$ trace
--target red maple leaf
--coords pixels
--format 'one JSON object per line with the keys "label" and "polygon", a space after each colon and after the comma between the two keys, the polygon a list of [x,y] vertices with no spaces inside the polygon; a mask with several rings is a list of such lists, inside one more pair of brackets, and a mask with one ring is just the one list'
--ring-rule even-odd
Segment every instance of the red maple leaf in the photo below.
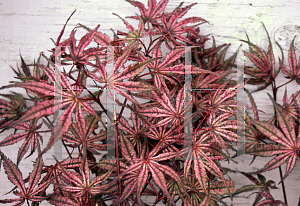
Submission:
{"label": "red maple leaf", "polygon": [[42,157],[39,157],[35,163],[33,171],[30,173],[29,178],[29,184],[27,188],[25,188],[25,183],[23,179],[22,174],[17,166],[0,151],[1,156],[3,161],[4,168],[8,178],[12,183],[18,187],[19,191],[17,190],[13,191],[15,192],[13,193],[21,198],[15,199],[8,199],[0,200],[0,203],[4,203],[4,204],[19,201],[13,206],[18,206],[22,205],[25,201],[26,200],[30,200],[34,202],[39,202],[47,198],[39,196],[39,193],[45,191],[51,183],[49,181],[38,184],[39,181],[41,177],[43,164]]}
{"label": "red maple leaf", "polygon": [[247,154],[251,154],[259,156],[271,156],[278,155],[266,164],[263,168],[255,173],[259,173],[271,170],[280,166],[287,160],[287,167],[285,175],[281,181],[283,181],[291,172],[294,167],[296,162],[297,156],[300,157],[300,155],[298,152],[300,148],[300,139],[296,137],[296,130],[291,118],[283,112],[271,96],[268,94],[273,103],[276,110],[276,118],[279,123],[280,130],[273,125],[255,120],[251,120],[256,127],[256,128],[271,140],[279,144],[278,145],[272,144],[264,144],[258,145],[247,152]]}

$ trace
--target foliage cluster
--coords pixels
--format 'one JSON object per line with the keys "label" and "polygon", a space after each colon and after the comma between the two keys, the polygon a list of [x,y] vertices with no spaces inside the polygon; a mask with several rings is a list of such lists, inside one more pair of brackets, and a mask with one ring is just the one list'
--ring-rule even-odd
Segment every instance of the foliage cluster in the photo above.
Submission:
{"label": "foliage cluster", "polygon": [[[16,165],[0,150],[4,169],[8,178],[15,186],[13,193],[19,198],[0,200],[1,203],[9,203],[38,205],[45,200],[54,205],[146,205],[144,197],[151,196],[155,199],[153,205],[163,202],[168,205],[181,204],[185,206],[226,204],[222,199],[236,196],[243,192],[258,190],[254,205],[287,205],[286,201],[274,200],[269,189],[276,189],[274,181],[268,180],[260,173],[274,169],[287,162],[287,169],[282,181],[290,174],[296,163],[300,148],[299,105],[300,91],[295,92],[288,101],[286,91],[283,100],[283,106],[276,103],[276,95],[279,88],[285,85],[276,86],[275,80],[281,69],[288,79],[293,80],[300,84],[300,63],[296,64],[296,55],[292,41],[288,57],[290,70],[285,67],[283,59],[279,59],[280,68],[276,70],[272,44],[269,37],[269,46],[267,51],[247,40],[249,51],[243,53],[253,62],[253,66],[245,66],[245,73],[252,77],[244,80],[246,84],[263,85],[257,89],[262,90],[271,85],[273,90],[273,96],[269,95],[274,106],[275,116],[267,122],[260,121],[256,104],[250,92],[246,89],[251,105],[245,105],[246,109],[254,111],[254,119],[245,113],[245,131],[246,143],[244,149],[247,154],[255,156],[276,156],[259,171],[251,173],[241,172],[255,184],[236,189],[234,180],[228,178],[227,173],[238,172],[221,166],[221,161],[235,162],[233,153],[237,152],[235,146],[238,141],[245,141],[237,137],[239,109],[236,94],[244,87],[228,76],[237,72],[235,63],[238,51],[230,56],[226,55],[230,44],[225,44],[217,46],[213,37],[200,35],[199,25],[209,22],[199,17],[182,18],[196,3],[186,6],[181,3],[173,12],[164,12],[168,0],[162,0],[158,3],[154,0],[148,0],[148,7],[137,1],[125,0],[140,10],[140,14],[129,17],[138,21],[138,29],[116,14],[126,26],[127,32],[116,31],[113,39],[98,30],[100,25],[92,29],[80,24],[74,29],[66,40],[61,40],[65,26],[56,41],[49,59],[42,53],[36,63],[27,65],[21,56],[21,70],[14,70],[18,80],[0,88],[1,90],[16,87],[24,88],[28,97],[14,92],[10,94],[1,94],[5,99],[0,99],[0,127],[2,131],[15,129],[13,133],[0,141],[1,147],[24,141],[18,152]],[[58,140],[62,142],[69,158],[58,160],[55,165],[45,165],[42,158]],[[32,172],[24,179],[18,166],[32,145],[29,156],[38,153]],[[116,113],[104,104],[106,96],[116,103]],[[75,35],[78,27],[88,32],[76,43]],[[61,56],[63,71],[59,72],[55,65],[56,56]],[[41,148],[45,134],[51,135],[47,145]],[[116,156],[105,155],[97,160],[102,151],[109,151]],[[54,118],[58,107],[62,112],[58,119]],[[208,40],[213,40],[211,48],[206,45]],[[191,66],[186,57],[190,50]],[[42,57],[47,61],[48,65],[40,63]],[[55,53],[57,47],[62,47],[59,54]],[[131,114],[130,118],[125,118],[125,112]],[[41,130],[42,126],[47,126],[49,130]],[[49,192],[51,184],[54,189]],[[78,154],[73,150],[78,148]]]}

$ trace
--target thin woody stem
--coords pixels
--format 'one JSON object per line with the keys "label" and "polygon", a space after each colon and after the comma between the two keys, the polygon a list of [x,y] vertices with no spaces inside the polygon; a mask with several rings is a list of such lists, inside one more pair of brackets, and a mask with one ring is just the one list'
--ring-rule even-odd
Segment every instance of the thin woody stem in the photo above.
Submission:
{"label": "thin woody stem", "polygon": [[[287,198],[286,194],[285,185],[283,180],[283,176],[281,166],[280,164],[279,168],[280,178],[281,180],[283,193],[285,204],[287,204]],[[274,80],[271,85],[272,85],[273,96],[275,103],[276,101],[277,94],[278,88],[276,86],[275,80]],[[275,122],[275,126],[278,128],[279,127],[278,124],[277,119]],[[276,110],[274,107],[274,114],[276,117]],[[277,145],[278,145],[277,141],[276,144]]]}

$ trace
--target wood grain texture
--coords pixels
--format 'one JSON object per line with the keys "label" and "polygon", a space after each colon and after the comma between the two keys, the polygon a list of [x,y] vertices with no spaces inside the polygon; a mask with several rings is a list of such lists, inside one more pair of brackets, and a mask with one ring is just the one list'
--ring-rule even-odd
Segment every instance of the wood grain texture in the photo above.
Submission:
{"label": "wood grain texture", "polygon": [[[21,1],[15,0],[0,0],[0,68],[1,72],[0,79],[0,86],[6,85],[15,75],[9,66],[16,68],[16,64],[20,65],[20,52],[27,63],[33,63],[33,59],[37,59],[41,51],[48,55],[47,50],[54,46],[50,38],[56,40],[64,24],[71,13],[76,9],[76,12],[67,25],[63,39],[67,39],[71,31],[78,22],[94,29],[100,23],[100,30],[112,37],[111,27],[115,30],[127,31],[125,26],[121,20],[112,14],[113,11],[123,18],[140,11],[123,0],[108,1],[104,0],[66,0],[62,1],[56,0],[51,1],[39,0],[25,0]],[[251,41],[267,49],[266,34],[261,24],[262,20],[268,29],[274,46],[276,40],[283,46],[285,57],[285,62],[287,66],[287,51],[294,35],[299,34],[299,10],[300,4],[298,0],[287,0],[283,1],[275,0],[197,0],[198,4],[191,9],[185,17],[199,16],[210,22],[199,27],[202,35],[211,34],[216,38],[217,44],[228,43],[232,44],[229,55],[235,51],[241,43],[240,39],[246,39],[245,31],[249,34]],[[300,192],[299,182],[300,174],[299,159],[295,168],[285,182],[289,206],[297,205]],[[259,113],[261,120],[267,120],[274,114],[272,104],[265,92],[271,92],[271,87],[266,90],[253,94],[259,109],[265,111],[266,114]],[[260,168],[268,162],[269,158],[257,158],[252,165],[248,166],[252,159],[248,157],[243,160],[239,160],[239,165],[223,163],[224,166],[247,172]],[[252,205],[255,195],[246,198],[249,193],[236,198],[232,202],[228,199],[226,200],[227,204],[246,206]],[[23,141],[11,147],[0,148],[12,161],[16,162],[18,148],[22,145]],[[1,181],[0,195],[4,194],[13,188],[2,168],[0,172]],[[31,170],[35,155],[20,162],[20,167],[23,173],[25,178]],[[245,184],[251,183],[241,175],[234,175],[229,176],[236,181],[236,189]],[[277,184],[280,179],[278,169],[265,173],[267,179],[273,179]],[[171,11],[176,8],[181,1],[175,0],[170,0],[166,12]],[[297,84],[293,83],[287,86],[288,96],[300,89]],[[277,185],[281,189],[271,191],[275,198],[283,200],[281,185]],[[44,161],[47,165],[52,164],[54,160],[49,160],[54,151],[50,150]],[[278,68],[278,56],[282,56],[277,46],[275,50],[276,68]],[[281,73],[276,81],[278,85],[287,82]],[[282,98],[284,91],[284,87],[278,91],[278,102],[282,104]],[[78,29],[76,36],[78,39],[85,34],[83,29]],[[0,135],[1,140],[12,132],[5,132]],[[296,37],[295,45],[299,50],[299,37]],[[137,26],[137,21],[129,19],[130,24]],[[0,198],[14,198],[14,195],[10,194]],[[194,2],[189,0],[184,2],[184,6]],[[247,49],[247,45],[242,43],[242,49]],[[12,91],[24,92],[24,90],[10,89]],[[45,145],[50,137],[44,137]],[[139,0],[146,5],[147,0]],[[249,102],[245,94],[245,103]],[[283,164],[283,173],[287,165]],[[287,33],[287,29],[282,32],[282,28],[289,28]],[[150,199],[146,201],[150,203],[154,201]],[[49,205],[45,202],[41,205]],[[296,58],[299,58],[299,51]],[[248,65],[249,61],[244,61]]]}

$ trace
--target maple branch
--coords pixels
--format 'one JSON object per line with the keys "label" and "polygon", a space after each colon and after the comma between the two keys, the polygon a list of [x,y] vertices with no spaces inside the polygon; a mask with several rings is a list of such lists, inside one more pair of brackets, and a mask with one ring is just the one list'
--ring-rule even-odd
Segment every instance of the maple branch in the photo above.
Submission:
{"label": "maple branch", "polygon": [[[281,166],[280,164],[279,169],[280,177],[282,185],[283,193],[285,204],[287,204],[287,199],[286,195],[285,186],[284,184],[282,172]],[[273,97],[276,104],[276,97],[277,93],[278,89],[277,91],[278,88],[276,88],[275,79],[273,80],[271,86],[272,84]],[[278,122],[276,119],[275,124],[276,128],[279,128]],[[276,110],[274,105],[274,114],[276,117]],[[276,144],[277,145],[278,145],[277,141]]]}
{"label": "maple branch", "polygon": [[[148,51],[147,50],[146,56],[150,53],[151,53],[152,50],[156,47],[159,42],[160,44],[160,41],[158,41],[150,50],[151,51]],[[164,36],[159,37],[153,41],[153,42],[157,40],[158,38],[160,40],[166,36],[169,35],[169,32],[163,35]],[[150,46],[151,46],[151,42],[148,49],[149,50]]]}
{"label": "maple branch", "polygon": [[147,50],[145,45],[138,37],[139,42],[141,43],[145,50],[146,53]]}
{"label": "maple branch", "polygon": [[36,131],[36,133],[51,132],[53,130],[46,130],[44,131]]}
{"label": "maple branch", "polygon": [[149,184],[156,194],[156,201],[159,197],[159,195],[156,190],[150,182],[148,179],[147,182]]}
{"label": "maple branch", "polygon": [[167,196],[163,196],[161,197],[156,201],[154,202],[153,206],[157,206],[155,205],[164,198],[168,197]]}
{"label": "maple branch", "polygon": [[283,86],[287,84],[288,84],[294,80],[295,79],[291,79],[291,80],[277,87],[277,89],[278,89]]}

